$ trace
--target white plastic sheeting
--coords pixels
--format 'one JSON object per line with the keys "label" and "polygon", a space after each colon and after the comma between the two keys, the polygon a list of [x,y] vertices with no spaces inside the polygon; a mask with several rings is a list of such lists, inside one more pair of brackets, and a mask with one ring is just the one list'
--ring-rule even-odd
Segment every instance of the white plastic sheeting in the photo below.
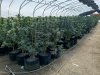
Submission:
{"label": "white plastic sheeting", "polygon": [[[92,10],[92,8],[87,6],[88,5],[85,5],[81,3],[77,0],[45,0],[42,2],[41,2],[42,0],[3,0],[1,6],[1,16],[6,17],[10,16],[14,16],[18,14],[19,14],[19,9],[20,9],[20,13],[21,15],[26,16],[33,16],[33,12],[35,7],[37,6],[38,10],[35,10],[34,16],[64,16],[79,15],[81,13],[91,10]],[[22,6],[21,10],[20,8],[21,4]],[[44,12],[45,7],[46,9]]]}

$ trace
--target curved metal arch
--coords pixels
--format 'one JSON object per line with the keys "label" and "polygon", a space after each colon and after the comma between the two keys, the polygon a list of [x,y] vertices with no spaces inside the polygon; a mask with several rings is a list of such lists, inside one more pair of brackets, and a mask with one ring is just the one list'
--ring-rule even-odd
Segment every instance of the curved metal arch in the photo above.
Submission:
{"label": "curved metal arch", "polygon": [[[38,3],[40,2],[33,1],[29,0],[31,1],[28,1],[25,5],[24,2],[25,4],[24,0],[21,5],[19,10],[20,10],[26,5],[30,2],[33,2]],[[43,3],[41,1],[41,4],[45,4],[42,6],[43,7],[45,5],[48,5],[50,3],[45,3],[47,2]],[[40,7],[36,9],[36,10],[40,8],[42,8]],[[51,6],[55,6],[57,5],[53,5]],[[24,4],[24,5],[23,6],[23,4]]]}
{"label": "curved metal arch", "polygon": [[[79,13],[79,16],[81,14],[88,11],[91,10],[91,9],[88,9],[87,11],[83,11],[81,13]],[[82,8],[79,7],[80,9]],[[84,8],[84,10],[86,9]],[[92,9],[92,10],[94,10]],[[95,11],[94,12],[95,12]]]}
{"label": "curved metal arch", "polygon": [[24,0],[21,4],[19,8],[19,13],[18,13],[20,17],[20,13],[23,5],[27,0]]}
{"label": "curved metal arch", "polygon": [[44,18],[44,14],[47,8],[55,2],[57,1],[55,0],[48,2],[51,4],[47,5],[47,6],[43,11],[42,15]]}
{"label": "curved metal arch", "polygon": [[[62,14],[63,14],[63,12],[65,11],[65,9],[71,9],[71,8],[74,8],[77,7],[78,5],[76,6],[76,5],[71,7],[66,8],[61,11]],[[76,4],[76,3],[75,3]],[[80,4],[79,5],[80,5]]]}
{"label": "curved metal arch", "polygon": [[50,4],[48,3],[49,4],[44,4],[36,9],[35,8],[35,13],[36,11],[37,10],[45,6],[46,5]]}
{"label": "curved metal arch", "polygon": [[[21,9],[28,4],[30,1],[27,2],[27,3],[25,3],[26,0],[22,2],[22,3],[19,10],[19,14],[20,14]],[[14,2],[14,0],[11,1],[10,5],[9,5],[9,9],[8,9],[8,18],[10,16],[10,8],[13,2]],[[24,3],[25,3],[25,4]],[[24,4],[24,5],[23,4]]]}
{"label": "curved metal arch", "polygon": [[[62,15],[65,10],[65,13],[63,14],[65,14],[69,11],[68,10],[73,10],[75,12],[79,10],[74,9],[78,6],[80,6],[80,5],[81,4],[77,5],[73,7],[74,6],[70,7],[64,8],[62,12],[61,11]],[[83,7],[81,7],[81,8],[82,8]],[[70,13],[71,12],[69,12],[69,13]],[[64,16],[65,16],[66,15],[64,15]]]}
{"label": "curved metal arch", "polygon": [[35,7],[33,11],[33,18],[36,10],[36,8],[45,0],[42,0],[42,1],[38,3]]}
{"label": "curved metal arch", "polygon": [[[42,4],[49,5],[49,1],[48,3],[44,2],[46,3],[40,3]],[[38,3],[40,2],[32,1],[30,2]],[[53,6],[57,6],[55,5],[50,5]]]}
{"label": "curved metal arch", "polygon": [[65,11],[64,16],[67,16],[65,15],[69,13],[74,14],[72,12],[73,10],[75,14],[78,10],[74,9],[72,9],[68,11],[68,10]]}
{"label": "curved metal arch", "polygon": [[[21,6],[20,11],[22,10],[21,9],[25,7],[25,6],[31,2],[32,1],[28,1],[28,2],[24,4],[23,2],[24,5]],[[20,12],[20,13],[21,13],[22,12]]]}
{"label": "curved metal arch", "polygon": [[[83,9],[84,10],[83,6],[79,6],[75,8],[81,8],[78,10],[79,9],[74,9],[74,8],[71,10],[74,10],[78,12],[80,12],[80,9]],[[68,14],[68,11],[65,11],[65,17],[67,12]]]}
{"label": "curved metal arch", "polygon": [[75,9],[75,7],[76,7],[80,5],[79,3],[78,5],[66,8],[62,10],[61,13],[62,13],[62,15],[65,10],[66,9],[66,10]]}
{"label": "curved metal arch", "polygon": [[24,4],[21,8],[21,9],[27,5],[27,4],[31,2],[29,0],[28,2]]}
{"label": "curved metal arch", "polygon": [[10,8],[12,4],[14,1],[15,0],[12,0],[10,4],[9,3],[8,14],[8,18],[10,15]]}
{"label": "curved metal arch", "polygon": [[[58,4],[54,5],[49,6],[51,7],[48,6],[49,8],[48,9],[52,8],[54,6],[58,7],[57,6]],[[52,5],[54,3],[53,1]],[[45,9],[45,11],[46,11],[46,10]]]}
{"label": "curved metal arch", "polygon": [[70,2],[70,3],[66,5],[61,8],[58,9],[56,13],[56,17],[58,14],[58,12],[67,6],[69,6],[69,7],[66,8],[69,9],[70,6],[68,5],[71,5],[72,7],[73,3],[78,3],[76,2]]}
{"label": "curved metal arch", "polygon": [[[73,16],[75,13],[81,12],[77,9],[72,9],[68,11],[72,12]],[[81,7],[81,9],[82,9],[82,8]]]}
{"label": "curved metal arch", "polygon": [[1,16],[1,7],[3,0],[0,0],[0,18]]}
{"label": "curved metal arch", "polygon": [[[63,9],[61,8],[66,8],[64,7],[70,5],[71,2],[70,0],[70,3],[69,3],[66,5],[60,8],[58,8],[54,11],[57,11],[56,14],[57,17],[57,12],[59,12],[59,10]],[[52,13],[53,13],[53,12],[52,11]]]}
{"label": "curved metal arch", "polygon": [[55,7],[51,10],[50,15],[52,15],[54,9],[57,7],[59,8],[61,4],[62,4],[66,2],[70,1],[71,0],[66,0],[66,1],[58,3]]}

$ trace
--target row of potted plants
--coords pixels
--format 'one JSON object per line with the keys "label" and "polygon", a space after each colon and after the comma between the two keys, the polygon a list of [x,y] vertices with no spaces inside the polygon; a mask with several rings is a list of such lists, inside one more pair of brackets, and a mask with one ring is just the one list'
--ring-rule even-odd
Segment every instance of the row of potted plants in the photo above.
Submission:
{"label": "row of potted plants", "polygon": [[92,28],[97,24],[98,20],[99,19],[93,16],[87,17],[74,16],[72,17],[61,17],[63,16],[57,17],[33,17],[35,18],[31,17],[16,16],[18,17],[0,18],[0,46],[1,44],[0,53],[3,54],[9,52],[9,56],[12,61],[18,61],[16,62],[20,65],[24,65],[26,70],[34,70],[39,68],[41,64],[42,65],[46,65],[51,62],[51,58],[52,60],[61,56],[61,50],[62,52],[63,48],[68,49],[75,45],[76,44],[78,39],[82,38],[85,35],[83,34],[89,33]]}

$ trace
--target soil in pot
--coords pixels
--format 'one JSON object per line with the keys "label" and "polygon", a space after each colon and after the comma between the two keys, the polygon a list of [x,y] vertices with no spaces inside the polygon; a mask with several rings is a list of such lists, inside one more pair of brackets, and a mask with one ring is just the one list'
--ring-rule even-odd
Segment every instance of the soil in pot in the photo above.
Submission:
{"label": "soil in pot", "polygon": [[69,49],[70,47],[70,42],[64,42],[63,47],[65,49]]}
{"label": "soil in pot", "polygon": [[22,65],[23,67],[24,63],[24,60],[30,57],[29,53],[22,53],[18,54],[16,58],[18,65]]}
{"label": "soil in pot", "polygon": [[75,37],[73,36],[70,40],[70,46],[73,47],[75,43]]}
{"label": "soil in pot", "polygon": [[39,58],[40,65],[46,65],[50,63],[51,59],[51,55],[50,54],[45,52],[42,52],[38,54]]}
{"label": "soil in pot", "polygon": [[74,40],[74,45],[77,44],[77,37],[75,37]]}
{"label": "soil in pot", "polygon": [[24,64],[25,70],[30,71],[36,70],[40,68],[40,66],[39,59],[35,57],[32,57],[25,59],[25,66]]}
{"label": "soil in pot", "polygon": [[70,42],[70,47],[73,47],[74,43],[74,41],[72,39]]}
{"label": "soil in pot", "polygon": [[57,56],[57,51],[56,50],[52,50],[50,51],[51,57],[51,59],[55,59],[57,57],[56,54]]}
{"label": "soil in pot", "polygon": [[54,59],[58,57],[59,53],[58,48],[50,48],[48,46],[46,52],[50,54],[51,55],[51,59]]}
{"label": "soil in pot", "polygon": [[57,50],[53,49],[55,50],[47,48],[47,51],[46,52],[51,55],[51,59],[55,59],[57,54]]}
{"label": "soil in pot", "polygon": [[82,37],[83,36],[78,36],[77,39],[81,39]]}
{"label": "soil in pot", "polygon": [[60,51],[59,46],[57,46],[57,50],[56,57],[57,58],[61,56],[61,49]]}
{"label": "soil in pot", "polygon": [[15,61],[17,56],[17,55],[21,53],[21,50],[13,50],[15,51],[11,51],[9,54],[9,57],[11,61]]}

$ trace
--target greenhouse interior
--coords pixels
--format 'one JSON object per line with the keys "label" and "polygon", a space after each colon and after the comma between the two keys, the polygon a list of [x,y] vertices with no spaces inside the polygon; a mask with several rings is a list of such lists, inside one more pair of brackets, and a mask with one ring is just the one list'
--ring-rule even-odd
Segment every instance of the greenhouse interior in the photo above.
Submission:
{"label": "greenhouse interior", "polygon": [[0,52],[0,75],[100,75],[100,0],[0,0]]}

